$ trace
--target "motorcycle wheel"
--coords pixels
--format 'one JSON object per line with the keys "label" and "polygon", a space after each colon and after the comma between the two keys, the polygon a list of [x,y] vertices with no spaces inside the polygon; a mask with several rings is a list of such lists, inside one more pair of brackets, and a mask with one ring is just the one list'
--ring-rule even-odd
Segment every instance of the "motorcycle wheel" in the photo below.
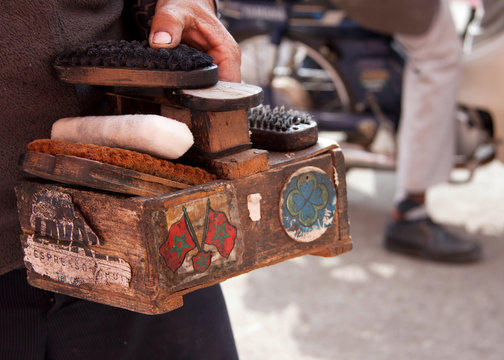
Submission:
{"label": "motorcycle wheel", "polygon": [[352,106],[351,96],[343,79],[337,70],[320,52],[300,41],[284,37],[278,47],[272,44],[269,35],[262,34],[245,37],[235,36],[238,40],[242,54],[242,62],[241,66],[242,78],[244,82],[261,86],[265,93],[265,102],[273,106],[281,106],[306,111],[329,114],[333,112],[350,111]]}

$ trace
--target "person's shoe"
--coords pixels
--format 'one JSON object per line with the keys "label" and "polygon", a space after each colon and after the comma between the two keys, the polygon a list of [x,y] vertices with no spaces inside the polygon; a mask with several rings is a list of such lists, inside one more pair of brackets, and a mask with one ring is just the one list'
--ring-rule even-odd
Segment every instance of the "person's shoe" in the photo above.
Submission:
{"label": "person's shoe", "polygon": [[385,248],[389,250],[438,261],[451,262],[471,262],[479,260],[483,254],[479,243],[472,241],[465,241],[460,239],[439,225],[435,223],[429,218],[410,221],[403,220],[397,221],[388,221],[385,233]]}

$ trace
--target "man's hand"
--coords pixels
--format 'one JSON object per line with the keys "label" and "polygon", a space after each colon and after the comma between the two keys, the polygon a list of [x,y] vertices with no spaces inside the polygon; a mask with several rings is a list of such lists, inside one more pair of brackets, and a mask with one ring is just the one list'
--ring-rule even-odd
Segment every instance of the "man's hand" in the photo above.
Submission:
{"label": "man's hand", "polygon": [[178,45],[181,41],[208,54],[214,58],[214,62],[219,66],[219,79],[224,81],[241,82],[240,72],[241,54],[239,46],[216,16],[212,0],[158,0],[152,23],[149,42],[152,48],[172,48]]}

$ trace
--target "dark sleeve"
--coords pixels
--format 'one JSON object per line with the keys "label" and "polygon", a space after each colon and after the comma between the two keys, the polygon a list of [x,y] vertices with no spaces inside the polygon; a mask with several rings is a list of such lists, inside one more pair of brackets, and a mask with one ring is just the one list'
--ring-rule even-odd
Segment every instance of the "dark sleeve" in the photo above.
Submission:
{"label": "dark sleeve", "polygon": [[134,38],[141,40],[148,39],[149,34],[152,21],[152,17],[154,16],[157,0],[125,0],[125,15],[129,20],[128,22],[131,26],[129,30],[133,35]]}
{"label": "dark sleeve", "polygon": [[[153,15],[154,17],[157,0],[125,0],[125,11],[126,17],[130,19],[129,22],[135,29],[129,29],[132,34],[133,32],[133,37],[139,40],[148,39],[152,22]],[[219,0],[213,0],[215,12],[217,16],[220,16],[219,9]]]}

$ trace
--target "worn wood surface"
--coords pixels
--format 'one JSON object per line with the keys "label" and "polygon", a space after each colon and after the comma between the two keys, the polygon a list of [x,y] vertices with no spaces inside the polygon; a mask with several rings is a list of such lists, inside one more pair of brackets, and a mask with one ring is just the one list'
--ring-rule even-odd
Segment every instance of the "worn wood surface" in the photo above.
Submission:
{"label": "worn wood surface", "polygon": [[193,134],[196,147],[204,152],[213,153],[218,152],[235,147],[242,144],[250,144],[250,140],[246,110],[240,110],[221,112],[206,112],[193,110],[191,113],[191,124],[190,128]]}
{"label": "worn wood surface", "polygon": [[270,167],[268,157],[268,152],[264,150],[254,149],[248,149],[240,152],[218,158],[205,158],[201,157],[197,158],[205,167],[207,169],[222,179],[237,179],[243,177],[252,175],[269,169]]}
{"label": "worn wood surface", "polygon": [[[222,180],[154,197],[129,197],[30,182],[21,183],[16,189],[29,282],[38,287],[140,312],[152,314],[166,312],[181,305],[184,294],[258,268],[306,254],[333,256],[351,250],[351,240],[349,235],[343,159],[340,148],[300,160],[296,158],[265,171],[232,180]],[[307,186],[314,186],[316,198],[307,197],[306,201],[314,206],[318,215],[324,222],[316,221],[299,227],[299,231],[287,230],[303,218],[294,205],[294,213],[286,213],[285,207],[302,194]],[[82,273],[82,264],[86,264],[86,272]],[[320,199],[326,200],[321,207]]]}
{"label": "worn wood surface", "polygon": [[[32,273],[31,279],[38,278],[52,288],[57,287],[59,291],[71,295],[147,313],[163,311],[164,304],[158,303],[156,296],[158,292],[158,279],[156,264],[151,263],[147,243],[153,235],[153,229],[145,223],[150,214],[145,208],[145,197],[129,197],[63,187],[26,182],[16,188],[20,221],[24,235],[34,235],[38,241],[49,240],[62,251],[65,251],[67,260],[60,273],[60,280],[45,275],[35,274],[32,265],[24,263]],[[88,261],[92,262],[93,256],[119,258],[131,267],[131,277],[128,286],[114,284],[86,283],[74,284],[79,281],[79,275],[71,280],[64,268],[77,264],[70,258],[74,254],[73,247],[81,249]],[[90,243],[82,222],[78,222],[73,218],[81,218],[99,240],[94,243]],[[79,269],[85,273],[91,271],[92,275],[97,275],[98,264],[83,269],[82,263],[77,263]],[[54,262],[54,256],[50,259],[45,256],[46,266],[50,269],[50,262]],[[25,249],[31,245],[22,240],[22,244]],[[52,249],[46,246],[47,253]]]}
{"label": "worn wood surface", "polygon": [[333,149],[336,149],[340,146],[331,139],[324,138],[319,137],[317,143],[307,148],[300,150],[288,152],[281,152],[269,151],[269,158],[270,166],[273,167],[281,166],[287,163],[294,161],[298,161],[305,160],[329,151]]}
{"label": "worn wood surface", "polygon": [[96,161],[72,156],[60,155],[55,156],[47,154],[35,152],[27,152],[21,160],[20,166],[22,170],[30,174],[38,176],[42,178],[69,184],[73,184],[85,186],[97,189],[110,191],[127,194],[143,196],[155,196],[174,191],[190,187],[190,185],[123,168],[117,166],[106,164]]}
{"label": "worn wood surface", "polygon": [[[163,116],[177,120],[186,124],[192,132],[191,110],[181,107],[170,105],[160,105],[160,110],[159,115]],[[193,132],[193,136],[195,135]]]}
{"label": "worn wood surface", "polygon": [[337,197],[338,199],[337,213],[339,236],[340,239],[347,239],[345,246],[340,246],[335,243],[318,252],[314,252],[313,255],[328,257],[336,256],[349,251],[352,249],[350,230],[350,225],[347,208],[348,209],[347,189],[346,180],[346,168],[344,160],[344,156],[341,148],[332,148],[330,152],[334,166],[334,182],[336,186]]}
{"label": "worn wood surface", "polygon": [[173,93],[167,93],[168,97],[183,106],[194,110],[215,112],[226,111],[230,111],[242,109],[248,109],[260,105],[263,100],[263,92],[261,88],[257,86],[249,84],[220,81],[213,86],[202,89],[185,89],[179,90]]}
{"label": "worn wood surface", "polygon": [[56,71],[58,76],[62,81],[74,84],[86,84],[91,85],[114,86],[149,87],[178,88],[200,88],[214,85],[218,80],[218,69],[216,65],[212,65],[205,68],[191,71],[176,71],[126,68],[122,67],[116,68],[84,66],[55,66]]}

